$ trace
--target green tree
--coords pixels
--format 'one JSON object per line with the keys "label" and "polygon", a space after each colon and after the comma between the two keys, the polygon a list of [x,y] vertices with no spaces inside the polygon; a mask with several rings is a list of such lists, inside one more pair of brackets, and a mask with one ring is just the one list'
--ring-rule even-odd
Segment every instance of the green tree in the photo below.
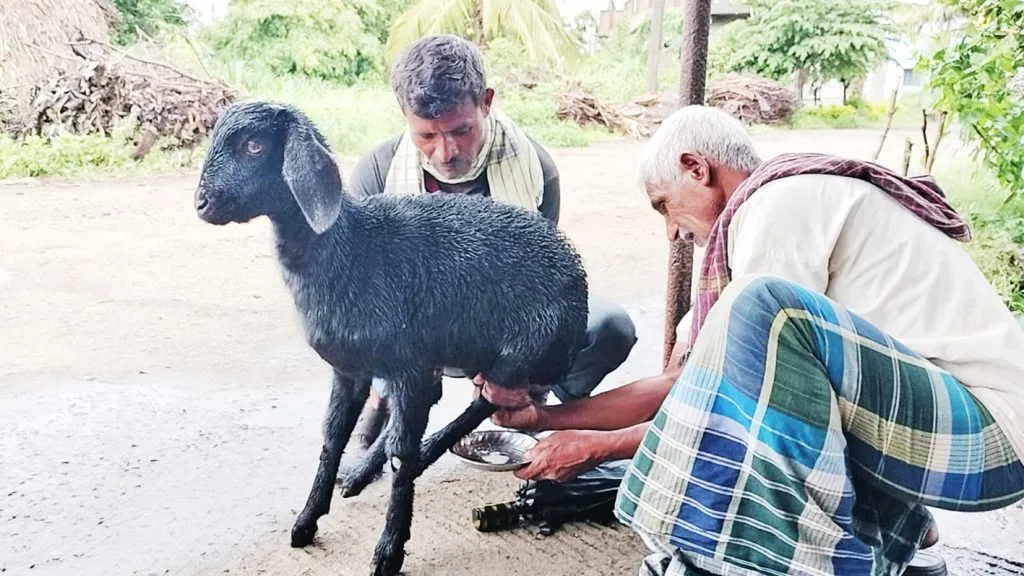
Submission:
{"label": "green tree", "polygon": [[182,0],[113,0],[113,4],[120,14],[120,21],[112,36],[113,44],[124,45],[129,44],[136,40],[139,31],[150,36],[154,36],[166,27],[180,27],[185,25],[187,15],[189,11]]}
{"label": "green tree", "polygon": [[323,2],[316,0],[232,0],[226,21],[210,31],[210,45],[223,56],[239,58],[250,65],[263,66],[278,75],[295,74],[350,84],[381,69],[382,61],[382,46],[386,17],[383,12],[388,2],[379,3],[374,0],[346,0],[342,2]]}
{"label": "green tree", "polygon": [[425,35],[446,33],[455,34],[475,42],[483,49],[491,39],[508,38],[516,41],[525,48],[530,59],[560,64],[567,58],[577,55],[581,45],[569,30],[553,0],[419,0],[395,20],[391,28],[386,49],[389,58],[394,58],[400,50]]}
{"label": "green tree", "polygon": [[887,40],[894,29],[889,16],[893,11],[893,5],[887,0],[747,0],[752,9],[749,21],[730,27],[729,36],[743,41],[729,43],[730,54],[715,54],[716,59],[725,58],[724,67],[730,71],[754,73],[783,82],[796,74],[798,87],[801,91],[808,80],[817,88],[829,80],[839,80],[847,89],[853,81],[864,76],[888,56]]}
{"label": "green tree", "polygon": [[1024,4],[1018,0],[944,0],[944,4],[958,7],[962,19],[949,45],[938,50],[923,62],[930,71],[929,86],[936,98],[935,107],[956,116],[967,139],[978,142],[977,152],[1017,200],[1024,198]]}

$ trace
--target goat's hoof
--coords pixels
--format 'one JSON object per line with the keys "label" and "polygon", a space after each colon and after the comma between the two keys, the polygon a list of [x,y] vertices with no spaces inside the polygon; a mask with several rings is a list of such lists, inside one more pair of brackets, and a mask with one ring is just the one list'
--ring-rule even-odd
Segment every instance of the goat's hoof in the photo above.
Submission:
{"label": "goat's hoof", "polygon": [[353,486],[346,483],[342,488],[340,493],[343,498],[349,498],[357,496],[362,492],[363,488],[358,486]]}
{"label": "goat's hoof", "polygon": [[371,576],[398,576],[404,562],[405,552],[401,549],[389,554],[382,552],[379,547],[374,556]]}
{"label": "goat's hoof", "polygon": [[307,546],[312,543],[318,528],[316,522],[308,523],[303,523],[297,522],[293,527],[291,531],[291,547],[295,548],[299,548]]}

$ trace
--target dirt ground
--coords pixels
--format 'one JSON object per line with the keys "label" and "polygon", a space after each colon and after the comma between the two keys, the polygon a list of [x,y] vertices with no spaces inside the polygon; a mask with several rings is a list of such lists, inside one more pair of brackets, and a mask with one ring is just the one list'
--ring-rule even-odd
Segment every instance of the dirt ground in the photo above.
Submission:
{"label": "dirt ground", "polygon": [[[113,180],[28,182],[0,185],[0,574],[201,575],[228,574],[334,575],[365,574],[383,522],[387,482],[377,482],[356,499],[335,499],[331,514],[321,520],[316,545],[299,551],[288,547],[288,531],[308,492],[320,449],[319,427],[329,388],[328,370],[306,347],[273,256],[267,221],[218,228],[200,223],[191,206],[196,172]],[[510,500],[518,483],[512,475],[467,470],[447,455],[418,482],[413,533],[404,572],[411,575],[633,575],[645,549],[627,529],[574,524],[543,540],[525,529],[486,535],[473,530],[469,510],[475,505]],[[621,301],[633,316],[640,339],[628,361],[601,386],[610,388],[658,370],[667,249],[661,222],[633,182],[638,143],[612,142],[581,149],[551,151],[562,172],[563,226],[584,255],[595,293]],[[987,514],[940,514],[943,547],[954,574],[1016,574],[1024,569],[1024,512],[1018,508]],[[785,151],[814,150],[869,157],[879,136],[873,131],[760,132],[755,139],[766,157]],[[432,430],[466,404],[470,386],[455,379],[445,383],[445,397],[432,416]],[[902,133],[890,137],[882,161],[896,167],[902,154]]]}

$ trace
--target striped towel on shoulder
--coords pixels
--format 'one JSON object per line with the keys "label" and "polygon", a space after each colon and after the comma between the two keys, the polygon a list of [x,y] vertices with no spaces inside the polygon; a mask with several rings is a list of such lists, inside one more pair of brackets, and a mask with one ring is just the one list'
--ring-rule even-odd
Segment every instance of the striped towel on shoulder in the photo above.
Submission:
{"label": "striped towel on shoulder", "polygon": [[446,179],[435,171],[411,141],[408,129],[402,135],[386,178],[385,194],[413,194],[426,193],[423,172],[427,171],[439,181],[451,184],[457,184],[473,180],[486,171],[491,198],[495,200],[513,204],[529,210],[536,210],[543,199],[544,179],[540,159],[534,147],[523,131],[505,115],[492,107],[487,117],[485,144],[469,173],[457,179]]}

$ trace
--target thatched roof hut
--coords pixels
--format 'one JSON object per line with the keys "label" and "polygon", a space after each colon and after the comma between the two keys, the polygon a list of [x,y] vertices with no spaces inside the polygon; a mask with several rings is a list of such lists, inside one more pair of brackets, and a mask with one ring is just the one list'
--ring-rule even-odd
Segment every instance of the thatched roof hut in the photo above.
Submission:
{"label": "thatched roof hut", "polygon": [[55,66],[81,61],[68,43],[81,31],[86,37],[109,41],[111,31],[119,21],[119,14],[109,0],[4,0],[0,5],[0,91],[18,93],[47,76]]}

